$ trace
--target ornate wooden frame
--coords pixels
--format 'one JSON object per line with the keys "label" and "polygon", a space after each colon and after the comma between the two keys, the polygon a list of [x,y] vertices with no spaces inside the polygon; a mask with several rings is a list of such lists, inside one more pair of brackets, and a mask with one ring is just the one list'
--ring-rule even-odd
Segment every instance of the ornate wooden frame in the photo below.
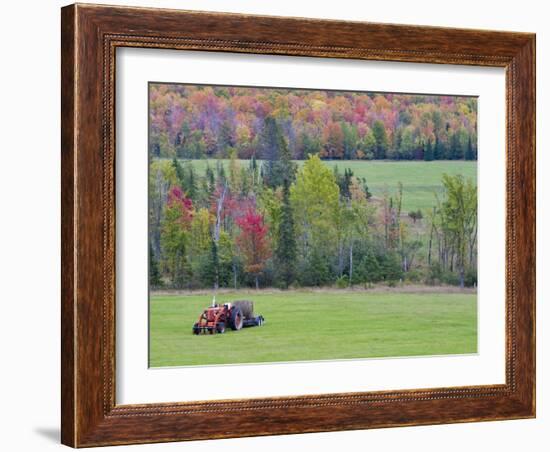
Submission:
{"label": "ornate wooden frame", "polygon": [[[366,23],[86,5],[76,4],[62,8],[62,443],[75,447],[327,431],[410,425],[525,418],[535,417],[535,34]],[[116,47],[140,47],[324,57],[504,67],[506,71],[507,139],[506,150],[506,383],[501,385],[336,394],[309,396],[120,406],[115,404],[115,181],[114,88]]]}

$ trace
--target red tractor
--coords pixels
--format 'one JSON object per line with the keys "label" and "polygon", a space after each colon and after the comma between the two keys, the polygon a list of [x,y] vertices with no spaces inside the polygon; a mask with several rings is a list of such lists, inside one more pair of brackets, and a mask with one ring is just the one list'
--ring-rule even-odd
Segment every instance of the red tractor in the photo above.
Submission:
{"label": "red tractor", "polygon": [[236,301],[232,303],[225,303],[219,306],[214,300],[213,304],[202,312],[198,320],[193,326],[193,334],[208,333],[212,334],[217,333],[224,333],[227,327],[237,331],[245,327],[258,326],[262,326],[265,320],[263,316],[254,316],[253,311],[253,302],[245,300]]}

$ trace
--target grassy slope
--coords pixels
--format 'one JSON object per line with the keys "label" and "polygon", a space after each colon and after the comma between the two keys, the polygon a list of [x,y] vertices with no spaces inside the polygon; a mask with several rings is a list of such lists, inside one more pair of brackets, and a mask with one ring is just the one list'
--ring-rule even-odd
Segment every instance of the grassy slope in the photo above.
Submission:
{"label": "grassy slope", "polygon": [[[444,173],[453,174],[461,174],[476,181],[477,175],[477,162],[455,161],[435,161],[431,162],[415,161],[325,161],[326,165],[332,166],[337,165],[341,173],[346,168],[351,168],[356,176],[365,177],[368,185],[374,196],[381,197],[386,189],[390,194],[397,192],[397,185],[399,181],[403,183],[404,188],[403,211],[407,212],[414,209],[429,210],[435,204],[434,192],[442,192],[441,178]],[[207,160],[194,160],[193,164],[200,174],[204,173]],[[243,164],[248,164],[248,161],[242,161]],[[215,161],[211,161],[211,165],[215,165]],[[227,159],[223,162],[227,165]]]}
{"label": "grassy slope", "polygon": [[[238,332],[229,331],[222,335],[194,336],[191,332],[192,325],[210,301],[210,295],[159,296],[151,298],[150,335],[150,363],[151,367],[189,365],[293,361],[331,359],[475,353],[477,346],[476,294],[417,294],[362,292],[321,292],[290,291],[248,295],[255,303],[255,311],[266,318],[265,327],[244,329]],[[225,295],[219,300],[228,300],[248,297],[242,294]]]}

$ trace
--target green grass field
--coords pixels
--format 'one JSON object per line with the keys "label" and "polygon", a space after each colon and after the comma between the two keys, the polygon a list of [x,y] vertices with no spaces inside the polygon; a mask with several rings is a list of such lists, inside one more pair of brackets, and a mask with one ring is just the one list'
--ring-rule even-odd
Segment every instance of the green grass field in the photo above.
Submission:
{"label": "green grass field", "polygon": [[[356,176],[365,177],[370,190],[374,196],[381,197],[386,189],[390,194],[396,192],[398,182],[402,182],[404,188],[403,207],[404,212],[418,209],[427,210],[432,208],[435,204],[434,192],[442,193],[441,179],[443,174],[461,174],[466,178],[477,180],[477,161],[434,161],[430,162],[418,161],[324,161],[324,163],[332,167],[337,165],[342,174],[345,168],[351,168]],[[208,161],[215,166],[215,160],[193,160],[193,165],[200,174],[204,173]],[[227,166],[228,160],[221,160]],[[243,165],[249,162],[242,160]],[[300,165],[304,161],[298,161]]]}
{"label": "green grass field", "polygon": [[229,330],[223,334],[194,336],[190,329],[204,308],[210,304],[211,295],[180,295],[152,296],[150,303],[150,367],[219,364],[275,362],[432,355],[476,353],[477,349],[477,334],[476,295],[461,293],[393,293],[370,291],[347,291],[328,290],[324,291],[250,292],[230,293],[217,296],[219,302],[245,298],[254,300],[256,313],[265,316],[265,326],[244,329],[237,332]]}

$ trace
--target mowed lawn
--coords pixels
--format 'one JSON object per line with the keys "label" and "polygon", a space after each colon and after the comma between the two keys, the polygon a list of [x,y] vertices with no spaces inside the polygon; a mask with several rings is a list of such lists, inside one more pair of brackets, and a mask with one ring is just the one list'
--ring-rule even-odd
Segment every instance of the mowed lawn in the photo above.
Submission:
{"label": "mowed lawn", "polygon": [[454,354],[477,353],[477,320],[476,295],[459,293],[392,293],[369,291],[330,291],[245,292],[218,295],[218,302],[249,298],[254,301],[256,314],[262,314],[266,320],[265,326],[211,335],[193,335],[191,329],[202,310],[211,303],[211,295],[180,295],[152,296],[150,302],[150,367],[243,363],[277,362]]}
{"label": "mowed lawn", "polygon": [[[429,162],[419,161],[324,161],[325,165],[332,167],[337,165],[342,174],[345,168],[351,168],[356,176],[365,177],[371,193],[376,197],[382,197],[385,191],[391,194],[396,194],[398,181],[403,184],[403,212],[420,209],[425,211],[432,208],[435,204],[434,193],[443,193],[443,188],[441,180],[444,173],[451,175],[461,174],[468,179],[477,180],[477,161],[433,161]],[[217,160],[192,160],[193,166],[202,175],[206,169],[207,161],[214,168]],[[227,169],[228,160],[221,160]],[[248,165],[248,161],[242,160],[242,165]],[[301,165],[304,161],[296,161]]]}

